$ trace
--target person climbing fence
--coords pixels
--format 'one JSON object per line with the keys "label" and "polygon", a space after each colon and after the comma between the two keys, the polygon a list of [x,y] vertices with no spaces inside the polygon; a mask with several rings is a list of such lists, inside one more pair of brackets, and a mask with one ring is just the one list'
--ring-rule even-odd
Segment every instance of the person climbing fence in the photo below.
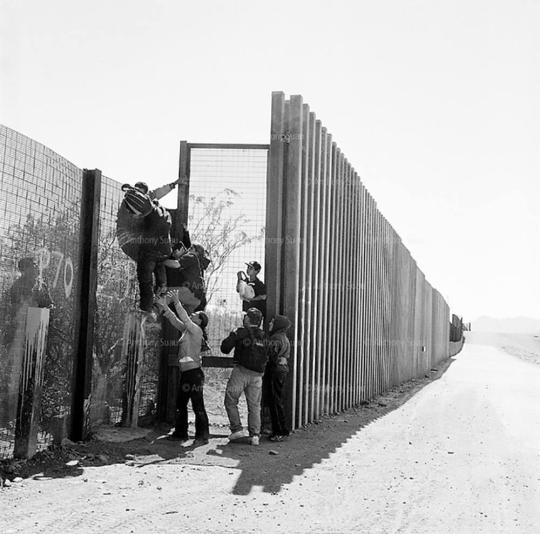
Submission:
{"label": "person climbing fence", "polygon": [[172,258],[178,261],[180,268],[166,268],[169,289],[178,291],[179,297],[182,304],[188,311],[203,311],[206,307],[207,302],[206,295],[206,287],[204,279],[204,274],[210,263],[208,254],[202,245],[195,243],[188,248],[182,242],[173,247],[173,251]]}
{"label": "person climbing fence", "polygon": [[[178,262],[171,258],[172,252],[170,233],[172,222],[169,212],[159,204],[159,200],[174,188],[178,182],[176,181],[149,192],[146,182],[137,182],[133,187],[128,184],[121,185],[125,195],[119,208],[117,218],[117,236],[118,242],[123,252],[136,262],[140,297],[140,309],[149,313],[153,312],[154,293],[158,296],[166,293],[167,289],[166,266],[179,267]],[[155,291],[153,287],[154,281],[155,276]]]}

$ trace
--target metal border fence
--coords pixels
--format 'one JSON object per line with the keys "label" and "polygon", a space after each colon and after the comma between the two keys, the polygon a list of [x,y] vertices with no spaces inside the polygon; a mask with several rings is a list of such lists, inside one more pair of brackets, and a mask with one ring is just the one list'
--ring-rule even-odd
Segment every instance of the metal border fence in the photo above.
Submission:
{"label": "metal border fence", "polygon": [[[188,223],[191,149],[267,150],[264,246],[264,277],[267,288],[267,319],[279,312],[287,315],[294,324],[289,332],[292,348],[288,406],[294,428],[318,419],[323,415],[336,413],[369,399],[394,385],[423,374],[449,356],[449,308],[440,293],[431,286],[392,226],[378,210],[377,204],[327,129],[298,95],[286,100],[283,92],[272,94],[270,145],[181,143],[177,210],[173,210],[173,239],[182,239],[183,225]],[[60,239],[56,227],[64,220],[55,216],[57,187],[54,172],[62,174],[76,193],[72,208],[79,214],[70,235],[75,245],[71,267],[72,292],[59,302],[69,304],[51,314],[54,328],[56,313],[70,313],[69,321],[73,326],[67,334],[64,373],[72,383],[64,388],[72,405],[53,415],[61,429],[26,429],[25,456],[35,454],[37,431],[55,432],[58,439],[67,434],[73,439],[84,438],[93,409],[100,419],[136,425],[138,405],[161,421],[172,419],[178,374],[172,370],[166,347],[153,361],[152,368],[145,364],[145,351],[135,350],[138,355],[119,354],[118,336],[111,336],[103,348],[99,380],[92,381],[95,343],[104,341],[101,327],[115,308],[105,306],[107,299],[118,299],[121,311],[129,308],[132,302],[125,292],[136,284],[126,283],[119,250],[100,263],[100,242],[113,229],[114,205],[121,200],[114,181],[101,176],[101,171],[80,171],[64,159],[18,133],[4,128],[3,177],[13,190],[28,192],[17,196],[26,209],[38,209],[44,226],[53,229],[30,245],[43,247]],[[141,365],[133,373],[140,390],[127,383],[113,393],[105,382],[122,375],[119,363]],[[2,264],[2,276],[13,282],[16,255],[32,253],[25,242]],[[230,367],[231,357],[205,357],[205,366]],[[31,395],[33,404],[27,413],[39,412],[40,388]],[[33,201],[34,180],[45,183],[39,198]],[[8,225],[4,224],[1,242],[2,250],[9,246]],[[23,222],[11,205],[10,215],[19,227]],[[15,137],[24,149],[10,147]],[[28,358],[44,358],[47,367],[47,355],[29,355]],[[56,282],[59,271],[46,274]],[[122,416],[106,412],[113,409],[122,411]],[[133,408],[126,420],[125,406]],[[157,395],[157,411],[153,405],[153,397]]]}
{"label": "metal border fence", "polygon": [[448,357],[448,306],[442,297],[427,281],[396,232],[380,212],[375,201],[352,166],[327,130],[298,94],[286,100],[283,92],[274,92],[272,97],[271,140],[268,164],[267,192],[266,260],[269,317],[276,313],[287,314],[294,324],[290,330],[292,369],[289,379],[290,393],[288,407],[294,427],[316,420],[324,414],[339,412],[375,395],[402,381],[422,375],[438,362]]}

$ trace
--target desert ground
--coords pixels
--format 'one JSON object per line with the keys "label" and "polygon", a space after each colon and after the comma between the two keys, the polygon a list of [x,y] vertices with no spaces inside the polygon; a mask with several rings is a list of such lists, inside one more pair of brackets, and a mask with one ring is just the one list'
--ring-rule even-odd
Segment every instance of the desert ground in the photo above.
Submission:
{"label": "desert ground", "polygon": [[116,533],[231,532],[299,533],[304,532],[429,533],[538,533],[540,522],[540,339],[531,335],[468,333],[463,351],[430,376],[404,384],[365,405],[295,432],[287,442],[275,444],[264,440],[258,448],[245,444],[228,444],[226,427],[215,426],[210,444],[195,449],[189,441],[184,448],[163,438],[163,432],[140,430],[135,435],[119,429],[107,442],[97,441],[65,447],[62,463],[35,464],[26,478],[0,490],[0,533],[112,532]]}

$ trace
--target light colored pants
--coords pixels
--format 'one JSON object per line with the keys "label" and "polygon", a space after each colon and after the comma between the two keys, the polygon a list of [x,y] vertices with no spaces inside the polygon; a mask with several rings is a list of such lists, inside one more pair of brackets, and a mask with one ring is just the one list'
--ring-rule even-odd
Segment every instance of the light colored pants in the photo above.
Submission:
{"label": "light colored pants", "polygon": [[225,406],[230,423],[230,431],[235,432],[243,429],[238,409],[238,402],[242,393],[245,393],[248,410],[248,428],[250,436],[258,436],[260,433],[261,417],[262,373],[258,373],[247,369],[236,364],[233,369],[227,384],[225,394]]}

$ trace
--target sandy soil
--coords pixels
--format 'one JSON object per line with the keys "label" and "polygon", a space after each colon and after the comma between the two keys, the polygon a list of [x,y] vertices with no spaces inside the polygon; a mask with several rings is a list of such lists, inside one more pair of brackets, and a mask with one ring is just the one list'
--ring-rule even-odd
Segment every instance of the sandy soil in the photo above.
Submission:
{"label": "sandy soil", "polygon": [[[81,460],[79,466],[48,467],[29,478],[0,491],[0,532],[103,532],[356,532],[379,533],[537,533],[540,523],[540,368],[533,360],[537,339],[518,340],[470,333],[465,347],[441,376],[407,384],[366,406],[296,432],[286,444],[262,443],[260,447],[227,444],[226,429],[214,428],[216,435],[207,446],[178,448],[155,433],[121,444],[93,444],[70,451]],[[107,455],[98,460],[96,450]]]}

